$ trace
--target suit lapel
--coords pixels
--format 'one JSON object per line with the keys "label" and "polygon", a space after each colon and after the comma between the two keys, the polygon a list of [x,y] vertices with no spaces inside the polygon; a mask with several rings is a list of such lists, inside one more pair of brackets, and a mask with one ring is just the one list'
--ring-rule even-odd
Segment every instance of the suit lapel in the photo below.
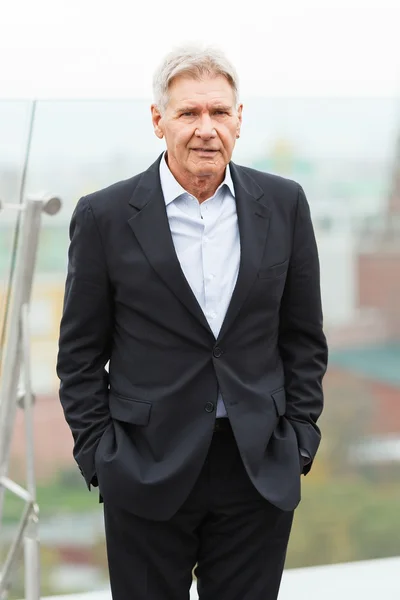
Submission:
{"label": "suit lapel", "polygon": [[182,270],[176,253],[171,234],[159,176],[160,158],[143,174],[129,203],[138,211],[128,221],[129,225],[149,262],[162,280],[178,299],[207,330],[212,335],[213,335],[206,318]]}
{"label": "suit lapel", "polygon": [[241,168],[230,162],[232,178],[234,185],[241,246],[241,256],[238,277],[227,312],[218,337],[218,343],[222,339],[236,318],[244,302],[257,275],[265,246],[270,222],[270,209],[258,200],[265,194],[259,185]]}
{"label": "suit lapel", "polygon": [[[149,262],[162,280],[180,301],[214,338],[213,333],[201,308],[182,270],[176,253],[171,234],[159,176],[159,166],[161,157],[142,175],[129,204],[138,211],[127,221]],[[264,250],[270,221],[270,209],[259,201],[264,192],[253,179],[241,168],[230,162],[232,178],[234,184],[241,246],[241,256],[238,277],[227,312],[218,337],[218,342],[225,335],[237,316],[245,300],[256,277]]]}

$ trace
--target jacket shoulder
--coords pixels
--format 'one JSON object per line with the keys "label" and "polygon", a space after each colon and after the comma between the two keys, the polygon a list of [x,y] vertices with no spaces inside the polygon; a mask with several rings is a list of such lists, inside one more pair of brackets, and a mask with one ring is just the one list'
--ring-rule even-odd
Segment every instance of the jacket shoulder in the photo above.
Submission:
{"label": "jacket shoulder", "polygon": [[101,213],[108,210],[109,208],[123,205],[128,203],[143,174],[142,172],[128,179],[119,181],[99,190],[86,195],[81,199],[90,205],[93,211],[97,213]]}

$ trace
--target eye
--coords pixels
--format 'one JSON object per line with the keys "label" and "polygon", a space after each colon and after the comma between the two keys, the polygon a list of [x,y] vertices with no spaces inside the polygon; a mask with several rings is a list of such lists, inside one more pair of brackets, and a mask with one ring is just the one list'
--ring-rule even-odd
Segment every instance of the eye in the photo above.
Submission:
{"label": "eye", "polygon": [[194,116],[194,113],[189,111],[182,113],[181,116],[185,116],[189,117]]}
{"label": "eye", "polygon": [[226,115],[229,113],[227,112],[228,111],[219,110],[215,111],[215,114],[218,115]]}

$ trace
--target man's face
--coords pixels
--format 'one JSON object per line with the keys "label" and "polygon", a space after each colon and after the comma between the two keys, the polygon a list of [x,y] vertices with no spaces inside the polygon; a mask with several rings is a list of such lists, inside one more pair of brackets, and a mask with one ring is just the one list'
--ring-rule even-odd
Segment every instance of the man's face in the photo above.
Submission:
{"label": "man's face", "polygon": [[234,103],[234,92],[226,78],[222,76],[207,77],[197,80],[184,76],[178,76],[172,83],[169,89],[169,101],[166,109],[162,116],[153,104],[152,109],[153,123],[157,137],[166,139],[168,162],[169,166],[184,177],[209,177],[221,175],[229,162],[239,133],[242,119],[242,106],[236,107]]}

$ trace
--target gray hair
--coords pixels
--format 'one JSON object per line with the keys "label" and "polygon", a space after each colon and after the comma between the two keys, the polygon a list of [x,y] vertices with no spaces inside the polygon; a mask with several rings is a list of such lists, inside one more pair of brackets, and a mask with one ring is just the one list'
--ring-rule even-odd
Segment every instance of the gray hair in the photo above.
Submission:
{"label": "gray hair", "polygon": [[235,105],[237,104],[239,91],[238,87],[238,77],[235,69],[231,63],[226,57],[223,52],[216,48],[212,47],[204,47],[192,44],[179,47],[170,52],[164,59],[154,74],[153,85],[154,102],[160,112],[164,112],[167,106],[169,97],[169,88],[173,80],[180,75],[185,75],[195,79],[200,79],[203,75],[215,76],[222,75],[227,79],[233,90],[235,98]]}

